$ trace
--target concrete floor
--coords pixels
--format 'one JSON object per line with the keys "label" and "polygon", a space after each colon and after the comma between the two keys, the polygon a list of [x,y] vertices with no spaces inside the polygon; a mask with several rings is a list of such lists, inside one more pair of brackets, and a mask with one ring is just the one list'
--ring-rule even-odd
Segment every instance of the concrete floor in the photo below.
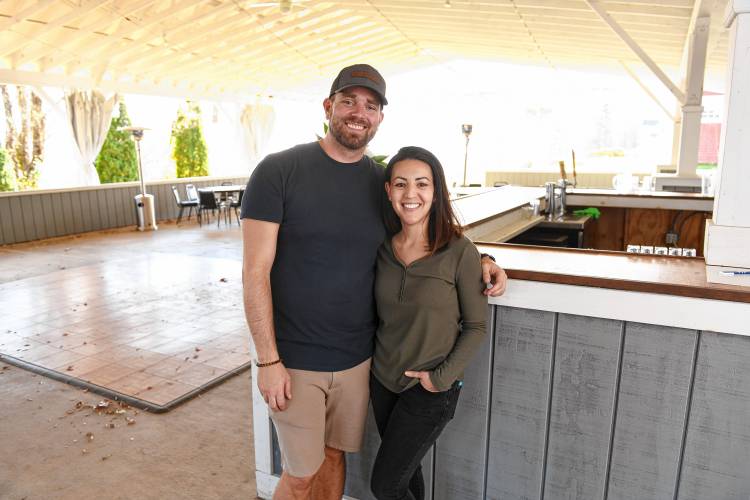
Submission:
{"label": "concrete floor", "polygon": [[[6,364],[0,363],[0,496],[2,500],[94,499],[255,499],[254,459],[252,425],[251,380],[247,372],[166,413],[152,414],[131,408],[110,407],[97,410],[93,408],[104,398]],[[194,223],[161,223],[159,232],[139,233],[132,230],[109,231],[10,246],[0,247],[0,283],[15,282],[63,269],[70,269],[115,259],[127,259],[140,252],[157,252],[220,257],[241,260],[240,235],[237,226],[217,229],[214,225],[198,228]],[[12,318],[12,311],[3,308],[3,298],[0,294],[0,308],[3,318]]]}

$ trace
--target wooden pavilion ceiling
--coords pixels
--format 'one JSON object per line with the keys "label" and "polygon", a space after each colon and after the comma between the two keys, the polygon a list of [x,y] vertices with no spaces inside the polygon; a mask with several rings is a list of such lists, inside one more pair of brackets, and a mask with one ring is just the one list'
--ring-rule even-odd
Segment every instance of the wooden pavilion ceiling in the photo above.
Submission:
{"label": "wooden pavilion ceiling", "polygon": [[[386,73],[459,58],[532,63],[557,67],[618,65],[620,60],[638,66],[641,62],[583,0],[291,0],[291,9],[284,13],[280,1],[254,0],[0,0],[0,81],[60,84],[199,95],[232,94],[293,90],[315,83],[328,82],[339,68],[350,62],[369,62]],[[696,0],[600,0],[600,4],[657,63],[666,68],[678,68]],[[727,32],[720,26],[727,0],[703,0],[712,15],[708,54],[708,71],[722,71],[727,55]]]}

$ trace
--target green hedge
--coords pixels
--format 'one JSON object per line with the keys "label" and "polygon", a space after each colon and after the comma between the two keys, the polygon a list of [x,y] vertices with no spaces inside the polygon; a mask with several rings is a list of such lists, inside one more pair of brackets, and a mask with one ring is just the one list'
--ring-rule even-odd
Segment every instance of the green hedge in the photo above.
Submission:
{"label": "green hedge", "polygon": [[121,100],[119,104],[119,115],[113,118],[106,138],[101,150],[95,162],[95,166],[101,183],[130,182],[138,179],[138,169],[136,147],[130,132],[122,131],[122,127],[130,126],[131,122],[127,113],[125,102]]}
{"label": "green hedge", "polygon": [[207,149],[200,122],[200,116],[201,112],[199,106],[195,103],[188,101],[185,109],[179,108],[177,118],[173,125],[171,134],[172,156],[176,164],[176,173],[178,178],[208,176],[208,166]]}
{"label": "green hedge", "polygon": [[12,171],[9,164],[7,169],[6,164],[8,158],[6,151],[2,148],[0,148],[0,191],[15,191],[15,186],[14,177]]}

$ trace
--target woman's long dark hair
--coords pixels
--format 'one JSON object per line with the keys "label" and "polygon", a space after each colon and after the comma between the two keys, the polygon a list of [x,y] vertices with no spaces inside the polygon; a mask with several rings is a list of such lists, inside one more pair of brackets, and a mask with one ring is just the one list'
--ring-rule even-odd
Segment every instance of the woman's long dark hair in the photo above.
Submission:
{"label": "woman's long dark hair", "polygon": [[[450,242],[452,238],[462,236],[462,230],[453,211],[442,165],[434,154],[423,148],[415,146],[402,147],[389,161],[385,171],[385,181],[390,183],[394,166],[400,161],[409,160],[418,160],[428,164],[432,172],[434,189],[434,199],[430,212],[428,226],[428,251],[433,254]],[[386,196],[384,204],[384,217],[386,229],[391,236],[401,231],[401,222]]]}

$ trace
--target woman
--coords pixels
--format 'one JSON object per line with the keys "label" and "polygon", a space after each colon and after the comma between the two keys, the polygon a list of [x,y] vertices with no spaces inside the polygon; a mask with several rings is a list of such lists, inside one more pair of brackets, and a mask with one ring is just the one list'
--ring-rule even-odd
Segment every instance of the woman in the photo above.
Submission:
{"label": "woman", "polygon": [[404,147],[391,159],[386,169],[386,191],[391,204],[386,209],[386,226],[389,236],[378,251],[375,291],[380,322],[377,333],[370,383],[371,399],[377,425],[382,441],[373,469],[371,488],[377,499],[424,499],[424,485],[420,463],[454,413],[459,395],[463,370],[482,340],[485,332],[486,298],[482,293],[480,256],[475,247],[463,234],[452,210],[442,165],[432,153],[420,147]]}

